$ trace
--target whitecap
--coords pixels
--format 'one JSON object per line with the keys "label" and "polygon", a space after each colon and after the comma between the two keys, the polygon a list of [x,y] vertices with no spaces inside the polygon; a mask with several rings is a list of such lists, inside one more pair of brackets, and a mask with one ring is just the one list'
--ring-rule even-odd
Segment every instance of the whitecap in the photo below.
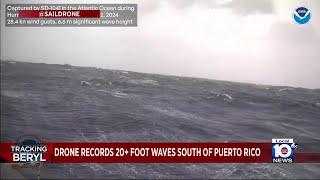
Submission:
{"label": "whitecap", "polygon": [[100,89],[96,91],[101,92],[107,93],[108,91],[104,89]]}
{"label": "whitecap", "polygon": [[230,95],[226,93],[219,93],[214,91],[210,91],[210,94],[212,94],[216,96],[217,97],[223,98],[223,100],[229,102],[233,101],[233,97]]}
{"label": "whitecap", "polygon": [[81,85],[84,86],[91,86],[91,83],[86,81],[81,81]]}
{"label": "whitecap", "polygon": [[120,98],[124,98],[124,97],[128,96],[128,94],[118,91],[111,91],[109,92],[112,96]]}
{"label": "whitecap", "polygon": [[156,106],[150,105],[146,105],[148,106],[144,106],[148,109],[161,113],[165,114],[172,117],[176,117],[186,119],[202,119],[202,118],[196,115],[189,113],[178,110],[171,107],[164,108]]}
{"label": "whitecap", "polygon": [[296,89],[292,88],[282,88],[278,90],[280,91],[278,92],[288,91],[292,91]]}
{"label": "whitecap", "polygon": [[135,84],[149,85],[153,85],[158,86],[159,84],[157,81],[149,79],[137,80],[135,80],[133,79],[128,82]]}
{"label": "whitecap", "polygon": [[113,94],[116,98],[117,97],[121,98],[127,96],[127,94],[125,93],[117,92]]}
{"label": "whitecap", "polygon": [[224,100],[227,101],[232,101],[234,99],[228,94],[221,94],[225,97]]}
{"label": "whitecap", "polygon": [[72,71],[74,69],[62,69],[65,71]]}

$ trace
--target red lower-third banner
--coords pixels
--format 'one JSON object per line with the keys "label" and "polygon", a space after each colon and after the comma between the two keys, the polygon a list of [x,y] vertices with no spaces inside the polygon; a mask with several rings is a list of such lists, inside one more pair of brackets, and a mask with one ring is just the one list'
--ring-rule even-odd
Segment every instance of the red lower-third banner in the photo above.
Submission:
{"label": "red lower-third banner", "polygon": [[0,156],[1,162],[33,162],[56,163],[320,163],[320,153],[310,153],[296,152],[295,148],[292,144],[244,142],[214,143],[177,143],[157,142],[119,143],[102,143],[94,142],[90,143],[78,142],[63,143],[53,142],[38,144],[0,143]]}

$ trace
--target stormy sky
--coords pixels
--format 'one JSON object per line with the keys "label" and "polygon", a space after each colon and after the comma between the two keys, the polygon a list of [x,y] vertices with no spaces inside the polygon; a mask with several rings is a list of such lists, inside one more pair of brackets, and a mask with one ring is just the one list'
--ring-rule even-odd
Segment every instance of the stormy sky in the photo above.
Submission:
{"label": "stormy sky", "polygon": [[[311,88],[320,88],[320,1],[264,0],[162,0],[139,0],[133,1],[109,0],[104,3],[119,3],[126,2],[138,4],[138,27],[23,27],[5,27],[5,21],[4,16],[6,3],[21,3],[21,1],[1,1],[1,59],[9,59],[18,61],[39,62],[54,64],[65,64],[100,67],[110,69],[117,69],[151,73],[186,76],[262,84],[282,85]],[[305,6],[311,10],[312,18],[307,25],[299,25],[294,22],[292,16],[294,9],[300,6]],[[102,3],[104,1],[94,1],[71,1],[75,3]],[[50,1],[33,1],[27,3],[50,3]],[[60,1],[55,3],[70,3],[70,1]]]}

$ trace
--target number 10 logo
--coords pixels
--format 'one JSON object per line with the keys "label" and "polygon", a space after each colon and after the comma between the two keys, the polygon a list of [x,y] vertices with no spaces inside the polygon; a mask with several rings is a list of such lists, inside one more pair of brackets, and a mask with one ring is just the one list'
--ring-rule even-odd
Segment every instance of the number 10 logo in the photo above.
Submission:
{"label": "number 10 logo", "polygon": [[280,144],[282,145],[277,144],[273,146],[274,152],[274,157],[277,158],[287,158],[291,156],[292,152],[292,148],[287,144]]}
{"label": "number 10 logo", "polygon": [[293,141],[293,139],[272,139],[272,162],[275,163],[292,163],[293,161],[294,154],[294,150],[297,146]]}

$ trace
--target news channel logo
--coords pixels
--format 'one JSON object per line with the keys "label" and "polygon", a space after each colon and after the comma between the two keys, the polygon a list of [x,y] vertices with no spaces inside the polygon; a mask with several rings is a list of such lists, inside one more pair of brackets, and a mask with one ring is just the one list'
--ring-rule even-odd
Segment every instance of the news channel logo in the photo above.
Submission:
{"label": "news channel logo", "polygon": [[47,152],[47,147],[42,143],[41,139],[35,136],[31,135],[24,135],[26,136],[19,137],[16,142],[15,145],[11,146],[12,156],[12,158],[13,162],[22,163],[29,163],[34,164],[42,162],[45,162],[46,160],[44,157],[44,153]]}
{"label": "news channel logo", "polygon": [[303,24],[305,24],[309,22],[311,18],[311,14],[310,10],[305,7],[300,7],[296,8],[293,14],[293,19],[294,17],[295,22],[302,25]]}
{"label": "news channel logo", "polygon": [[272,139],[272,163],[293,163],[294,156],[295,152],[296,147],[297,149],[297,145],[298,144],[294,143],[293,139]]}

